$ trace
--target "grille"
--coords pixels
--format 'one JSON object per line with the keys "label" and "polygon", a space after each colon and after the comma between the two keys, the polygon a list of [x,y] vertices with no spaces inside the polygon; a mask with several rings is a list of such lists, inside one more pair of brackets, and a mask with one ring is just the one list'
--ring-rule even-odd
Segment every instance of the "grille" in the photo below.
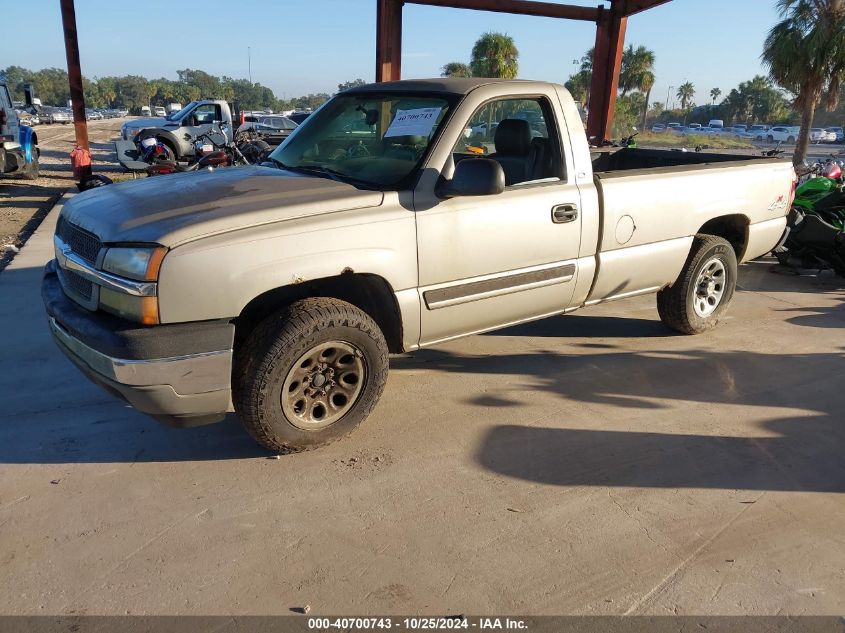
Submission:
{"label": "grille", "polygon": [[74,272],[69,270],[62,270],[63,284],[64,287],[72,291],[84,299],[89,300],[92,298],[93,290],[93,283]]}
{"label": "grille", "polygon": [[61,240],[70,247],[73,252],[91,264],[95,264],[101,245],[100,240],[92,234],[68,222],[61,215],[57,224],[56,233]]}

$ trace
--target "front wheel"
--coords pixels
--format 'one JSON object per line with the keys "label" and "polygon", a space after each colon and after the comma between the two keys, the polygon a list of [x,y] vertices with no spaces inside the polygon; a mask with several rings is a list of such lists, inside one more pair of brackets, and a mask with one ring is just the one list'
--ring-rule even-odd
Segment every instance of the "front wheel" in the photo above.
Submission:
{"label": "front wheel", "polygon": [[370,414],[381,395],[386,381],[388,368],[388,348],[381,330],[367,314],[350,304],[336,299],[312,298],[296,302],[264,320],[250,333],[237,350],[233,375],[233,398],[236,409],[250,435],[265,447],[278,452],[293,452],[317,448],[349,434]]}
{"label": "front wheel", "polygon": [[721,237],[699,234],[694,238],[692,248],[682,272],[673,285],[659,292],[657,296],[657,306],[661,320],[672,329],[685,334],[698,334],[713,328],[725,313],[734,295],[737,277],[737,260],[732,245]]}
{"label": "front wheel", "polygon": [[23,178],[27,180],[37,180],[39,176],[39,162],[38,151],[36,147],[32,147],[31,152],[31,161],[27,163],[22,171]]}

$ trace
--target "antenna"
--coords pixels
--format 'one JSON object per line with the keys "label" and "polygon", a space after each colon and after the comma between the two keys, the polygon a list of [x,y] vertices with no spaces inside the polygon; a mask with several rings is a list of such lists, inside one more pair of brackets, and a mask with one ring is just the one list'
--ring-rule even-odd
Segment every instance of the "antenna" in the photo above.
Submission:
{"label": "antenna", "polygon": [[249,46],[248,48],[248,64],[249,80],[252,85],[251,68],[251,50]]}

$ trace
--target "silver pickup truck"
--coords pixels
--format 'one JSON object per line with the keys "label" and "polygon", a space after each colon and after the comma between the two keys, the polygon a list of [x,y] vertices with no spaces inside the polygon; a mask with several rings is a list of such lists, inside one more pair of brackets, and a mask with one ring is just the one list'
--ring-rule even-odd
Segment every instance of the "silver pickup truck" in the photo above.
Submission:
{"label": "silver pickup truck", "polygon": [[156,136],[168,151],[168,160],[181,160],[195,155],[195,141],[200,134],[216,133],[225,135],[228,141],[232,141],[234,126],[231,110],[227,102],[222,100],[198,100],[190,103],[183,108],[164,117],[131,119],[121,126],[122,141],[115,143],[118,156],[124,155],[126,148],[134,148],[132,141],[137,134],[143,130],[155,131]]}
{"label": "silver pickup truck", "polygon": [[340,93],[314,114],[271,154],[269,164],[182,174],[103,187],[76,196],[63,207],[55,234],[55,259],[47,267],[41,290],[55,342],[91,380],[163,422],[184,426],[215,421],[235,410],[254,439],[275,451],[314,449],[350,432],[371,413],[385,387],[389,355],[625,297],[656,292],[660,317],[668,327],[687,334],[702,333],[717,324],[733,299],[738,264],[769,252],[783,233],[794,184],[792,164],[778,160],[628,148],[592,157],[575,103],[563,86],[542,82],[471,79],[438,79],[369,85]]}

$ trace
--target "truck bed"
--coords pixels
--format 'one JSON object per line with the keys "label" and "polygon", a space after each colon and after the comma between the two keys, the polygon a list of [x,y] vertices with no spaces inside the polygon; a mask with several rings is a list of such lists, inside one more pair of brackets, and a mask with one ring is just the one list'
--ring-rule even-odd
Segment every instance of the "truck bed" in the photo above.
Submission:
{"label": "truck bed", "polygon": [[674,280],[674,276],[682,269],[694,236],[713,218],[721,218],[728,228],[720,230],[735,235],[738,260],[745,261],[763,254],[775,243],[784,230],[790,187],[794,174],[791,161],[737,155],[634,149],[626,149],[594,157],[594,180],[601,206],[600,233],[597,246],[598,272],[588,303],[658,290]]}
{"label": "truck bed", "polygon": [[733,162],[742,162],[746,163],[764,161],[771,163],[775,159],[742,155],[692,152],[684,152],[672,150],[640,149],[632,149],[624,148],[614,152],[604,152],[593,156],[592,162],[595,175],[601,178],[612,176],[617,172],[628,172],[638,170],[649,170],[665,168],[695,168],[700,166]]}

